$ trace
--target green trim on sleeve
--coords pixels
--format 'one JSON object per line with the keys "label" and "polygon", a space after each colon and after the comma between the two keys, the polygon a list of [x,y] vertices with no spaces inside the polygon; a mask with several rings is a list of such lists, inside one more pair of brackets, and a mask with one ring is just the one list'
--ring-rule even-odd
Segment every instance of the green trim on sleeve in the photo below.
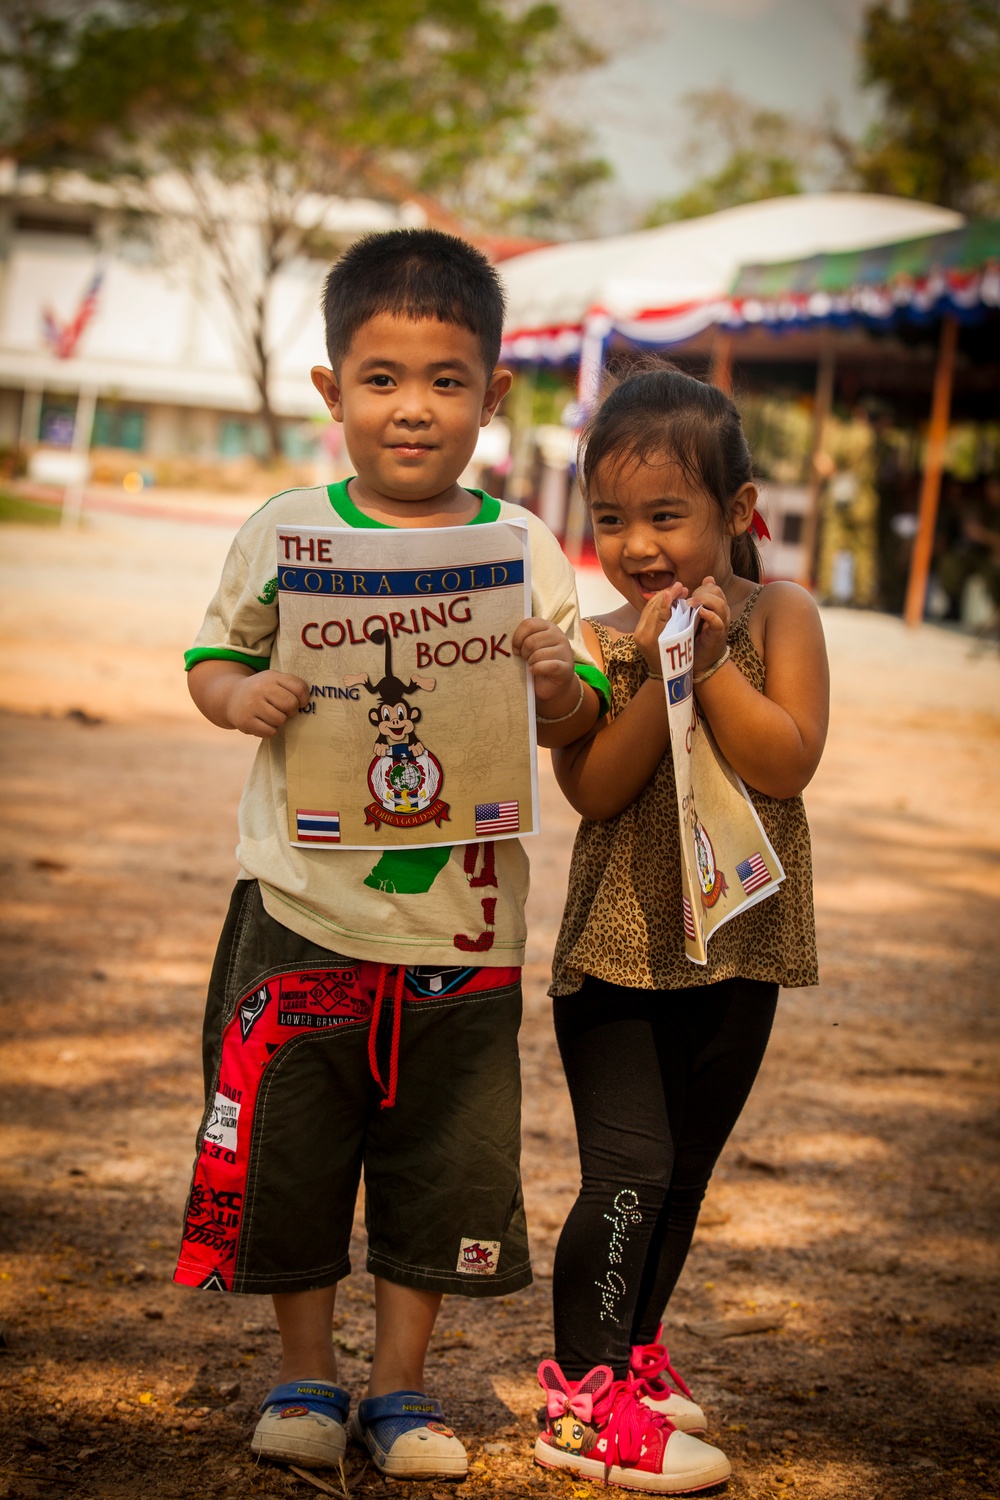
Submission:
{"label": "green trim on sleeve", "polygon": [[610,684],[605,674],[595,665],[577,662],[575,666],[575,672],[582,680],[593,688],[602,702],[601,716],[606,715],[610,709]]}
{"label": "green trim on sleeve", "polygon": [[195,665],[204,660],[226,660],[239,662],[257,671],[268,669],[270,664],[270,657],[263,658],[223,647],[197,647],[185,651],[185,671],[189,671]]}
{"label": "green trim on sleeve", "polygon": [[[401,529],[371,518],[357,507],[349,496],[348,489],[349,479],[327,485],[327,494],[332,507],[349,528],[356,529]],[[489,523],[500,519],[501,503],[481,490],[467,491],[481,501],[480,511],[467,524],[472,525]]]}

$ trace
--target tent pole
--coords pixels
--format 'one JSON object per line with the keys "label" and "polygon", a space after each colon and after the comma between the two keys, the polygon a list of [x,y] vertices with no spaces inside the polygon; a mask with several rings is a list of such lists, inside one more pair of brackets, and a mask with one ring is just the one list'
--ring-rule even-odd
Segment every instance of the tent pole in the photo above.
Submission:
{"label": "tent pole", "polygon": [[809,500],[802,537],[802,568],[799,582],[809,590],[814,586],[816,573],[816,559],[821,495],[824,476],[819,471],[818,460],[824,449],[825,431],[833,403],[835,368],[835,353],[831,331],[825,328],[821,334],[821,343],[815,384],[809,480]]}
{"label": "tent pole", "polygon": [[919,626],[923,617],[941,487],[945,445],[949,425],[952,389],[959,323],[953,315],[946,315],[942,321],[938,353],[934,379],[931,415],[919,511],[918,526],[912,555],[904,613],[905,623],[911,627]]}
{"label": "tent pole", "polygon": [[713,343],[710,376],[710,382],[726,395],[731,397],[732,389],[733,339],[731,334],[717,331]]}

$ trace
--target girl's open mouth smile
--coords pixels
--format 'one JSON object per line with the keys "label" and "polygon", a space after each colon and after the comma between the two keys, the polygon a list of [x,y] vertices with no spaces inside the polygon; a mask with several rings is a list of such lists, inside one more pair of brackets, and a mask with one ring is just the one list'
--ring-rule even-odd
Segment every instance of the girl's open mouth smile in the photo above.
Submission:
{"label": "girl's open mouth smile", "polygon": [[670,587],[675,581],[675,573],[665,570],[651,570],[632,575],[643,597],[648,600],[658,593]]}

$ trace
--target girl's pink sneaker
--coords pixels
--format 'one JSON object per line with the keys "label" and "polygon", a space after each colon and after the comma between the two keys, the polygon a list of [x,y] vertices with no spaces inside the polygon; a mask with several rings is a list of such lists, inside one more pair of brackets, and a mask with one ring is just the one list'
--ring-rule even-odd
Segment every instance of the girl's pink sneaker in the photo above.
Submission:
{"label": "girl's pink sneaker", "polygon": [[556,1362],[547,1359],[539,1366],[538,1377],[547,1397],[547,1425],[536,1441],[534,1457],[542,1467],[563,1469],[582,1477],[635,1490],[663,1494],[689,1493],[719,1484],[731,1475],[731,1466],[721,1451],[675,1428],[670,1421],[644,1404],[640,1385],[631,1374],[624,1381],[616,1381],[609,1366],[597,1366],[577,1383],[567,1381]]}
{"label": "girl's pink sneaker", "polygon": [[691,1391],[670,1363],[669,1352],[662,1342],[663,1328],[661,1323],[655,1343],[633,1346],[631,1354],[631,1371],[641,1389],[641,1398],[646,1406],[666,1417],[677,1429],[688,1433],[699,1434],[707,1431],[707,1422],[703,1410],[693,1399]]}

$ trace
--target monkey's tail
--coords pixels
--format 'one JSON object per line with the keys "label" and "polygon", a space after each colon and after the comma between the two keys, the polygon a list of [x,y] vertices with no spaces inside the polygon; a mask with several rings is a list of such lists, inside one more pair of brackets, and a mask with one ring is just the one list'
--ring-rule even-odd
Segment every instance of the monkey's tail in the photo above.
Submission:
{"label": "monkey's tail", "polygon": [[378,628],[369,636],[372,642],[377,645],[384,644],[385,650],[385,661],[384,676],[389,679],[394,675],[391,660],[391,640],[387,631]]}

